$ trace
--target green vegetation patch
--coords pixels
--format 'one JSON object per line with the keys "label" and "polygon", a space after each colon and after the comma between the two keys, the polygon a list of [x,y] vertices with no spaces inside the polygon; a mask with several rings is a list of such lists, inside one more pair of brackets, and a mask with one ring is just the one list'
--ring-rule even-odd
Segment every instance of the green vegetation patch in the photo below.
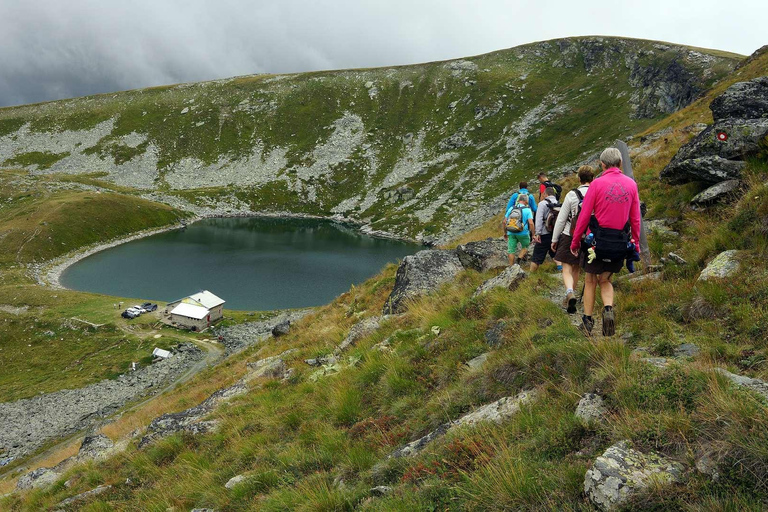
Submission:
{"label": "green vegetation patch", "polygon": [[35,165],[40,170],[48,169],[57,162],[70,155],[70,152],[56,153],[35,151],[33,152],[23,153],[19,154],[12,158],[6,160],[2,165],[7,166],[17,166],[26,167]]}

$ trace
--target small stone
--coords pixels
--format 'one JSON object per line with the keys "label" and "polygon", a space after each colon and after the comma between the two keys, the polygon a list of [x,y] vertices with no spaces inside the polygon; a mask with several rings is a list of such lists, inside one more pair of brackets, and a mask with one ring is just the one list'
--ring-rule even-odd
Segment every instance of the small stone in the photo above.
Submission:
{"label": "small stone", "polygon": [[246,475],[241,474],[233,477],[225,484],[225,488],[230,490],[234,488],[236,486],[241,483],[247,478]]}
{"label": "small stone", "polygon": [[485,333],[485,342],[491,347],[496,347],[500,346],[503,342],[503,333],[505,328],[507,324],[505,320],[497,320]]}
{"label": "small stone", "polygon": [[465,363],[471,370],[476,370],[482,367],[487,361],[490,354],[489,352],[480,355],[476,357]]}
{"label": "small stone", "polygon": [[678,358],[685,357],[696,357],[700,352],[700,348],[696,344],[690,343],[684,343],[675,348],[674,352],[674,356]]}
{"label": "small stone", "polygon": [[665,368],[669,365],[669,361],[667,358],[659,357],[646,357],[641,359],[642,360],[658,368]]}
{"label": "small stone", "polygon": [[607,411],[602,397],[596,394],[588,393],[583,396],[578,405],[575,414],[579,418],[588,423],[600,419]]}
{"label": "small stone", "polygon": [[373,488],[369,491],[372,496],[377,497],[383,497],[391,494],[393,490],[392,487],[388,486],[380,485],[382,486],[377,486]]}
{"label": "small stone", "polygon": [[701,273],[698,279],[700,281],[707,281],[715,279],[723,279],[733,277],[737,273],[740,266],[738,259],[740,251],[734,250],[729,250],[721,253],[714,258]]}
{"label": "small stone", "polygon": [[687,265],[687,261],[683,258],[677,254],[671,251],[668,255],[669,259],[680,265]]}

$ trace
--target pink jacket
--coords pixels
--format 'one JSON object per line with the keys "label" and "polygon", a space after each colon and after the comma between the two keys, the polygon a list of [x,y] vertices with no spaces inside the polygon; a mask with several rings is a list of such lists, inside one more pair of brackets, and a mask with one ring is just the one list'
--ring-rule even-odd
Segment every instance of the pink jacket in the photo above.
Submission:
{"label": "pink jacket", "polygon": [[584,198],[581,213],[574,231],[571,249],[575,250],[579,249],[581,238],[588,226],[593,211],[600,226],[613,229],[622,229],[629,219],[633,239],[639,239],[641,222],[640,205],[637,185],[634,180],[624,175],[620,169],[614,167],[605,170],[601,176],[592,182]]}

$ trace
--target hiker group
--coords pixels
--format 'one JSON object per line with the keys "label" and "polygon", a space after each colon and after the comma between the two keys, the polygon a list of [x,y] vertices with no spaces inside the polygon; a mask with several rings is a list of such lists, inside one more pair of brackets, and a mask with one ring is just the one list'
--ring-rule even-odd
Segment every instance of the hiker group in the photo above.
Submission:
{"label": "hiker group", "polygon": [[508,256],[510,265],[527,260],[530,241],[535,242],[530,267],[533,272],[541,265],[549,254],[562,272],[563,283],[566,289],[564,304],[569,314],[575,313],[578,300],[575,292],[582,268],[586,274],[582,297],[583,309],[581,328],[587,335],[591,335],[595,321],[593,317],[596,291],[599,286],[604,309],[602,315],[602,332],[605,337],[615,334],[614,293],[611,278],[613,274],[619,272],[626,262],[629,269],[633,271],[632,262],[640,259],[638,253],[641,224],[640,204],[637,185],[633,179],[623,174],[621,152],[616,148],[607,148],[600,156],[601,175],[595,179],[595,170],[586,164],[577,170],[580,185],[567,193],[560,204],[561,187],[549,180],[545,174],[539,174],[540,187],[538,204],[528,189],[528,182],[521,182],[519,191],[514,193],[507,204],[503,228],[508,244]]}

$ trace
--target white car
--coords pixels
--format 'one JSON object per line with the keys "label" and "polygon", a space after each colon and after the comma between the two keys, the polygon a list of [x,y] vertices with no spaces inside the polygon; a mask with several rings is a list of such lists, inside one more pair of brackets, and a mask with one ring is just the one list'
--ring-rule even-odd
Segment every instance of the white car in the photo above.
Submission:
{"label": "white car", "polygon": [[147,313],[147,310],[142,307],[139,305],[135,305],[130,308],[131,309],[135,310],[140,314]]}

